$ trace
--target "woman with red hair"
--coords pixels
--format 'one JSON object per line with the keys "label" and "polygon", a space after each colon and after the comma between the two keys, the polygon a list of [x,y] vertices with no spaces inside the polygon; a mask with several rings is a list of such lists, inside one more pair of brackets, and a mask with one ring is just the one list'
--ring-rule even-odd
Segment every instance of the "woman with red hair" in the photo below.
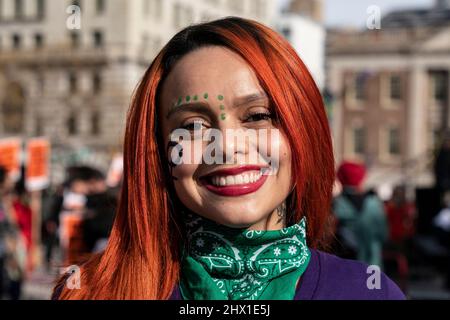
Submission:
{"label": "woman with red hair", "polygon": [[[172,38],[153,61],[137,88],[128,114],[124,146],[124,178],[117,214],[108,244],[104,252],[94,256],[80,267],[80,289],[71,290],[65,284],[70,278],[62,277],[54,292],[54,298],[65,299],[394,299],[404,297],[396,286],[381,273],[380,290],[370,290],[367,285],[367,267],[361,263],[343,260],[318,250],[328,241],[327,229],[334,178],[334,164],[329,127],[320,93],[307,69],[288,42],[271,29],[257,22],[240,18],[231,17],[187,27]],[[241,141],[249,133],[256,133],[259,137],[251,136]]]}

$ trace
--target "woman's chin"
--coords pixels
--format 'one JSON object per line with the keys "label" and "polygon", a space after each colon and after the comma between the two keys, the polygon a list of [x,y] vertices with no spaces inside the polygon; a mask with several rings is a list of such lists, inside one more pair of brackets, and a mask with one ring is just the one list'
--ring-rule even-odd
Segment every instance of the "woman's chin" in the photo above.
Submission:
{"label": "woman's chin", "polygon": [[247,215],[243,216],[236,216],[236,211],[232,212],[234,213],[226,214],[218,214],[212,219],[220,224],[224,225],[231,228],[247,228],[252,226],[256,224],[260,221],[264,219],[263,217],[255,217]]}

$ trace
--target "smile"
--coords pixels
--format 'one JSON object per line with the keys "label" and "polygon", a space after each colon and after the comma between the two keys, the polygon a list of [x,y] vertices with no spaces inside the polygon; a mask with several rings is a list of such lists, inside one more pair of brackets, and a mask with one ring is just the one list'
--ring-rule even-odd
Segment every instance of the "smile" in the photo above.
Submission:
{"label": "smile", "polygon": [[205,176],[201,177],[201,180],[205,188],[214,193],[223,196],[238,196],[248,194],[256,191],[264,184],[267,179],[267,175],[263,174],[262,170],[264,167],[252,165],[245,165],[234,168],[229,168],[215,171]]}

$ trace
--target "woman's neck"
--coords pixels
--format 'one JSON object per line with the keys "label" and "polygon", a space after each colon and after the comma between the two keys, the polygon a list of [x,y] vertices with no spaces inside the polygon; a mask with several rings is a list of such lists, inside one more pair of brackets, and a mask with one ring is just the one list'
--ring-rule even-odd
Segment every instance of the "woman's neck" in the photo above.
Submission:
{"label": "woman's neck", "polygon": [[267,230],[265,231],[274,230],[278,230],[282,229],[286,227],[286,203],[284,202],[270,214],[266,217],[260,221],[248,227],[249,230]]}

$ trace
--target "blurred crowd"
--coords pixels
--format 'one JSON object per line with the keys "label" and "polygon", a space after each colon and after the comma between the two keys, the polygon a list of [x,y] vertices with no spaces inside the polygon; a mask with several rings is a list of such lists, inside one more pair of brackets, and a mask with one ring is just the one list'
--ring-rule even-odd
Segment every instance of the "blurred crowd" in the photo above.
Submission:
{"label": "blurred crowd", "polygon": [[332,208],[335,225],[335,237],[332,247],[332,251],[341,257],[360,260],[370,265],[377,265],[396,281],[403,291],[408,293],[408,285],[412,278],[411,272],[411,266],[432,265],[436,272],[441,272],[444,278],[444,290],[450,290],[450,136],[447,136],[437,154],[434,166],[435,170],[435,187],[428,190],[415,190],[414,202],[407,197],[407,185],[399,185],[394,188],[390,199],[382,201],[374,190],[367,190],[363,188],[366,169],[363,163],[347,161],[342,162],[337,171],[337,177],[341,186],[341,192],[334,198]]}
{"label": "blurred crowd", "polygon": [[[61,267],[79,263],[87,258],[89,254],[103,250],[106,245],[114,220],[117,195],[120,185],[111,188],[107,185],[105,175],[99,170],[86,166],[76,166],[67,168],[65,182],[54,189],[48,189],[38,195],[42,201],[42,223],[36,227],[37,232],[33,232],[33,216],[30,204],[30,195],[25,188],[24,182],[21,178],[16,184],[12,183],[4,168],[0,168],[0,298],[11,299],[20,299],[22,284],[28,279],[36,266],[36,261],[40,259],[48,273],[53,273]],[[39,239],[39,250],[36,249],[35,239]],[[33,233],[39,233],[38,238]],[[37,256],[41,251],[43,256]]]}

